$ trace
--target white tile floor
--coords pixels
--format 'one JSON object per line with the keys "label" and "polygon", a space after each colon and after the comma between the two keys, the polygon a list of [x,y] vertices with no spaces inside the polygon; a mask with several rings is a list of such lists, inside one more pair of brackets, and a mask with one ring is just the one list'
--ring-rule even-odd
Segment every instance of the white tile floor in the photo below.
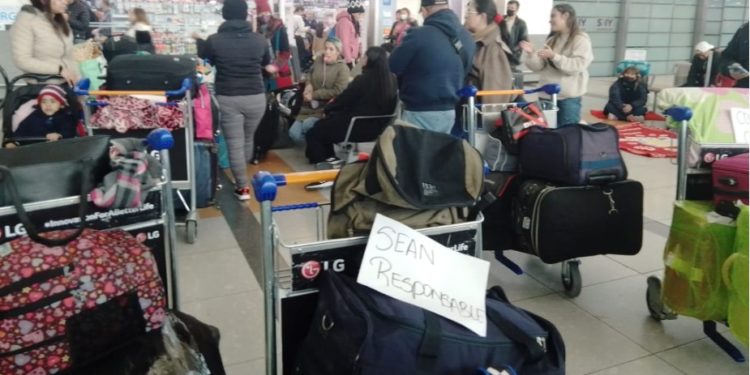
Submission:
{"label": "white tile floor", "polygon": [[[571,375],[694,374],[748,374],[748,365],[735,363],[703,336],[701,322],[687,317],[659,323],[649,317],[645,301],[646,277],[663,271],[662,252],[666,239],[663,232],[645,230],[642,251],[636,256],[601,256],[584,259],[581,268],[584,286],[580,297],[568,299],[561,293],[559,265],[549,266],[530,256],[511,252],[507,255],[523,267],[527,274],[517,276],[495,261],[490,253],[484,257],[493,262],[488,285],[502,285],[513,302],[547,318],[557,325],[565,340],[567,352],[567,373]],[[201,220],[198,242],[192,246],[182,243],[176,251],[181,307],[184,311],[218,327],[222,334],[221,348],[225,365],[230,375],[262,374],[264,367],[262,309],[262,292],[224,218]],[[669,160],[646,158],[624,154],[631,178],[641,181],[645,187],[644,218],[652,225],[669,225],[672,213],[676,170]],[[286,215],[280,224],[286,240],[294,242],[314,239],[314,227],[310,223],[314,216],[307,214],[294,216]],[[281,156],[294,168],[306,167],[299,151],[284,151]],[[585,111],[604,105],[600,94],[583,99]],[[593,78],[592,88],[606,91],[607,81]]]}

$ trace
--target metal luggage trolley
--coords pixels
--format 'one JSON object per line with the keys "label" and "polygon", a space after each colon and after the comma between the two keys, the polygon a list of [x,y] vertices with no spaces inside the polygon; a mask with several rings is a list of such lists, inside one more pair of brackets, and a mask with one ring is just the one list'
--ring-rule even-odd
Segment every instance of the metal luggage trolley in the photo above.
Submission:
{"label": "metal luggage trolley", "polygon": [[[678,130],[677,175],[676,201],[685,201],[688,196],[688,176],[689,172],[688,161],[688,123],[693,115],[692,110],[686,107],[671,107],[664,113],[679,123]],[[662,280],[656,276],[649,276],[646,294],[646,301],[651,317],[657,321],[677,319],[678,315],[669,309],[662,301]],[[703,321],[703,331],[706,335],[710,339],[733,359],[737,362],[745,362],[745,358],[741,351],[717,331],[717,321]]]}
{"label": "metal luggage trolley", "polygon": [[[180,190],[175,191],[182,206],[187,212],[184,223],[179,223],[175,221],[175,225],[184,225],[186,230],[186,242],[191,244],[195,242],[197,235],[197,199],[195,161],[194,128],[192,106],[192,82],[188,79],[184,80],[179,90],[165,91],[123,91],[89,90],[90,83],[88,79],[83,79],[76,85],[75,93],[83,98],[84,121],[89,134],[105,134],[113,136],[121,136],[117,131],[94,128],[91,123],[92,108],[103,107],[110,104],[105,100],[100,100],[95,96],[121,96],[142,95],[172,97],[184,97],[178,101],[168,101],[156,105],[175,106],[184,106],[184,128],[175,130],[174,141],[175,145],[171,169],[177,179],[171,181],[174,189],[186,189],[190,191],[187,201]],[[145,136],[149,130],[130,130],[126,135],[137,137]]]}
{"label": "metal luggage trolley", "polygon": [[[261,238],[263,273],[265,332],[266,375],[278,375],[277,349],[281,346],[283,374],[292,374],[295,355],[310,326],[317,301],[317,277],[322,270],[330,269],[356,277],[367,242],[366,236],[329,240],[325,239],[324,210],[328,204],[310,203],[271,207],[279,186],[290,184],[301,184],[336,179],[338,169],[275,175],[261,171],[253,177],[252,182],[255,195],[261,206]],[[423,229],[419,231],[446,246],[460,252],[477,257],[481,255],[482,231],[481,224],[483,220],[480,214],[475,221]],[[306,209],[317,209],[317,241],[299,244],[287,244],[280,240],[280,234],[272,213],[291,212]],[[277,250],[291,258],[290,269],[277,269]],[[277,343],[277,318],[282,340]]]}
{"label": "metal luggage trolley", "polygon": [[[37,227],[46,230],[59,230],[77,228],[84,222],[86,227],[99,230],[121,229],[132,234],[151,249],[164,282],[167,293],[167,301],[170,308],[177,308],[177,298],[176,277],[172,255],[175,244],[174,210],[169,162],[169,150],[174,144],[174,139],[169,131],[162,129],[152,131],[144,141],[151,150],[158,152],[163,163],[161,182],[149,192],[141,207],[126,209],[98,209],[90,202],[81,202],[80,196],[74,196],[23,204],[24,210],[32,214],[32,223]],[[0,228],[3,232],[0,243],[11,240],[26,233],[25,229],[21,223],[14,206],[0,207]],[[80,206],[86,206],[83,214]]]}
{"label": "metal luggage trolley", "polygon": [[[484,147],[487,135],[487,129],[493,126],[503,110],[523,103],[508,103],[476,104],[476,98],[481,97],[499,95],[525,95],[543,92],[551,96],[548,108],[541,108],[549,127],[554,129],[557,125],[557,95],[560,91],[560,84],[548,84],[537,88],[525,90],[507,90],[479,91],[473,86],[464,87],[458,94],[467,99],[468,103],[464,106],[463,119],[464,129],[468,134],[468,142],[484,153]],[[561,263],[561,279],[566,295],[573,298],[580,294],[582,286],[582,279],[579,268],[580,259],[571,259]],[[518,275],[524,274],[522,268],[508,258],[503,255],[501,249],[494,252],[497,260]]]}

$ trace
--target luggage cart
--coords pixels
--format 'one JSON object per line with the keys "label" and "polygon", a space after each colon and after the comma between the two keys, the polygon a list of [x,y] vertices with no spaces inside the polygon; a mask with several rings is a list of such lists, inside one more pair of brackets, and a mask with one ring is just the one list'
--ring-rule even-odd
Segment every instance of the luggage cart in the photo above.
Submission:
{"label": "luggage cart", "polygon": [[[195,148],[191,90],[192,84],[189,79],[184,79],[181,89],[170,91],[121,91],[89,90],[89,79],[83,79],[77,85],[75,89],[76,94],[83,98],[83,104],[84,121],[89,134],[102,133],[114,136],[120,135],[115,131],[96,129],[91,124],[92,108],[107,106],[109,103],[105,100],[101,100],[93,97],[100,96],[120,96],[145,95],[171,97],[184,97],[182,101],[184,106],[184,129],[179,129],[174,133],[183,132],[184,136],[178,136],[173,140],[176,145],[175,150],[180,149],[179,157],[182,159],[182,148],[184,148],[184,165],[187,170],[177,172],[181,179],[172,181],[173,188],[177,189],[176,194],[182,206],[187,212],[184,223],[174,223],[178,225],[185,226],[186,242],[190,244],[194,243],[197,236],[197,196],[195,162]],[[179,106],[181,101],[170,101],[165,103],[157,103],[157,105]],[[146,131],[138,129],[129,132],[135,136],[144,135]],[[180,189],[190,191],[188,199],[185,199]],[[182,165],[182,160],[174,160]]]}
{"label": "luggage cart", "polygon": [[[256,199],[261,203],[261,239],[263,274],[265,331],[266,375],[278,375],[277,347],[282,347],[282,369],[284,374],[292,374],[294,356],[309,328],[317,301],[317,276],[322,270],[329,269],[356,277],[367,242],[366,236],[329,240],[325,239],[325,204],[310,203],[271,207],[279,186],[308,183],[335,179],[339,170],[326,170],[322,171],[293,173],[281,175],[273,175],[267,172],[260,172],[253,177],[252,183]],[[483,219],[480,214],[475,221],[418,230],[444,245],[462,253],[479,257],[481,253],[482,234],[481,225]],[[278,227],[273,220],[274,213],[293,212],[306,209],[315,209],[317,214],[316,226],[317,232],[317,241],[299,244],[285,243],[280,237]],[[290,269],[278,270],[276,259],[278,250],[291,259]],[[277,319],[282,339],[277,343]]]}
{"label": "luggage cart", "polygon": [[[151,249],[164,282],[167,293],[167,301],[169,308],[177,308],[177,286],[172,254],[175,247],[174,211],[169,160],[169,150],[174,144],[174,140],[169,130],[157,129],[151,132],[145,140],[150,149],[159,153],[163,163],[161,182],[151,190],[141,207],[129,209],[98,209],[91,203],[86,203],[85,218],[80,215],[80,196],[74,196],[23,204],[25,211],[33,214],[32,221],[36,227],[48,230],[60,230],[80,227],[82,219],[85,223],[86,227],[99,230],[122,229],[132,234]],[[0,207],[0,229],[3,234],[0,238],[0,243],[11,240],[26,233],[14,206]]]}
{"label": "luggage cart", "polygon": [[[679,123],[678,129],[677,178],[676,201],[686,201],[688,186],[688,123],[693,115],[692,110],[685,107],[671,107],[664,113]],[[662,301],[662,280],[656,276],[650,276],[647,281],[646,301],[651,317],[657,321],[677,319],[678,315],[669,309]],[[745,362],[745,358],[741,351],[717,331],[717,321],[703,321],[703,331],[706,335],[710,339],[734,360],[738,362]]]}
{"label": "luggage cart", "polygon": [[[555,128],[557,124],[557,95],[560,91],[560,84],[549,84],[534,89],[524,90],[509,90],[479,91],[473,86],[464,87],[458,94],[467,99],[468,103],[464,108],[463,117],[464,131],[468,132],[468,142],[478,149],[484,154],[484,148],[488,131],[488,127],[493,126],[503,110],[523,103],[476,104],[476,97],[500,95],[517,95],[532,94],[543,92],[551,96],[551,107],[542,110],[549,127]],[[561,280],[566,295],[572,298],[580,294],[582,286],[582,279],[579,268],[581,262],[578,258],[561,262]],[[522,268],[503,254],[502,250],[495,250],[495,258],[502,264],[518,275],[524,274]]]}

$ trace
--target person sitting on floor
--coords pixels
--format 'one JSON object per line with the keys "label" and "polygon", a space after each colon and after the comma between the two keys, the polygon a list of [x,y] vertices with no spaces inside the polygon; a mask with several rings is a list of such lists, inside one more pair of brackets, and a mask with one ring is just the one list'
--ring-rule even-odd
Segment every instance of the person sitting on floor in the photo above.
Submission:
{"label": "person sitting on floor", "polygon": [[[336,162],[333,144],[344,141],[352,118],[356,116],[373,116],[390,115],[394,113],[397,102],[397,79],[389,70],[387,52],[381,47],[371,47],[365,53],[364,60],[363,73],[355,78],[343,92],[324,108],[325,117],[316,123],[312,129],[306,134],[307,146],[306,155],[311,163],[328,162]],[[350,142],[366,142],[375,140],[391,119],[379,119],[357,120],[349,137]]]}
{"label": "person sitting on floor", "polygon": [[708,86],[712,86],[719,71],[721,55],[719,51],[715,49],[713,45],[709,44],[708,42],[702,41],[695,46],[695,54],[692,60],[686,83],[681,86],[684,87],[704,87],[708,67],[709,57],[712,55]]}
{"label": "person sitting on floor", "polygon": [[324,106],[331,100],[343,92],[349,83],[350,73],[349,69],[344,62],[342,56],[342,43],[336,38],[329,38],[325,43],[325,50],[321,58],[315,60],[303,93],[303,105],[298,115],[289,130],[289,135],[296,143],[302,143],[305,139],[305,135],[323,115]]}
{"label": "person sitting on floor", "polygon": [[609,94],[609,100],[604,110],[609,120],[615,120],[635,122],[642,122],[647,111],[646,105],[648,92],[646,85],[642,82],[638,68],[632,66],[625,69],[617,81],[610,87]]}
{"label": "person sitting on floor", "polygon": [[[72,138],[77,136],[76,129],[77,123],[75,117],[68,107],[68,103],[65,91],[60,87],[56,85],[47,85],[40,92],[37,98],[37,103],[33,106],[33,110],[19,122],[18,126],[13,129],[12,135],[12,139],[20,140],[25,139],[34,139],[52,141],[56,141],[65,138]],[[5,147],[14,147],[15,143],[8,143]]]}

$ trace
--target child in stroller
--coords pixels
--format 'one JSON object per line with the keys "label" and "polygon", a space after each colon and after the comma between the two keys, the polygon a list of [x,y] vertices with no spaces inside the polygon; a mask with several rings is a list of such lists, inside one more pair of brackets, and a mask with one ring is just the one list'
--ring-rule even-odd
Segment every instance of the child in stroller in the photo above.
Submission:
{"label": "child in stroller", "polygon": [[4,145],[8,149],[19,145],[18,141],[55,141],[65,138],[72,138],[76,136],[76,130],[77,122],[66,97],[67,93],[60,87],[56,85],[46,85],[39,93],[35,101],[29,101],[20,106],[13,114],[11,140]]}

